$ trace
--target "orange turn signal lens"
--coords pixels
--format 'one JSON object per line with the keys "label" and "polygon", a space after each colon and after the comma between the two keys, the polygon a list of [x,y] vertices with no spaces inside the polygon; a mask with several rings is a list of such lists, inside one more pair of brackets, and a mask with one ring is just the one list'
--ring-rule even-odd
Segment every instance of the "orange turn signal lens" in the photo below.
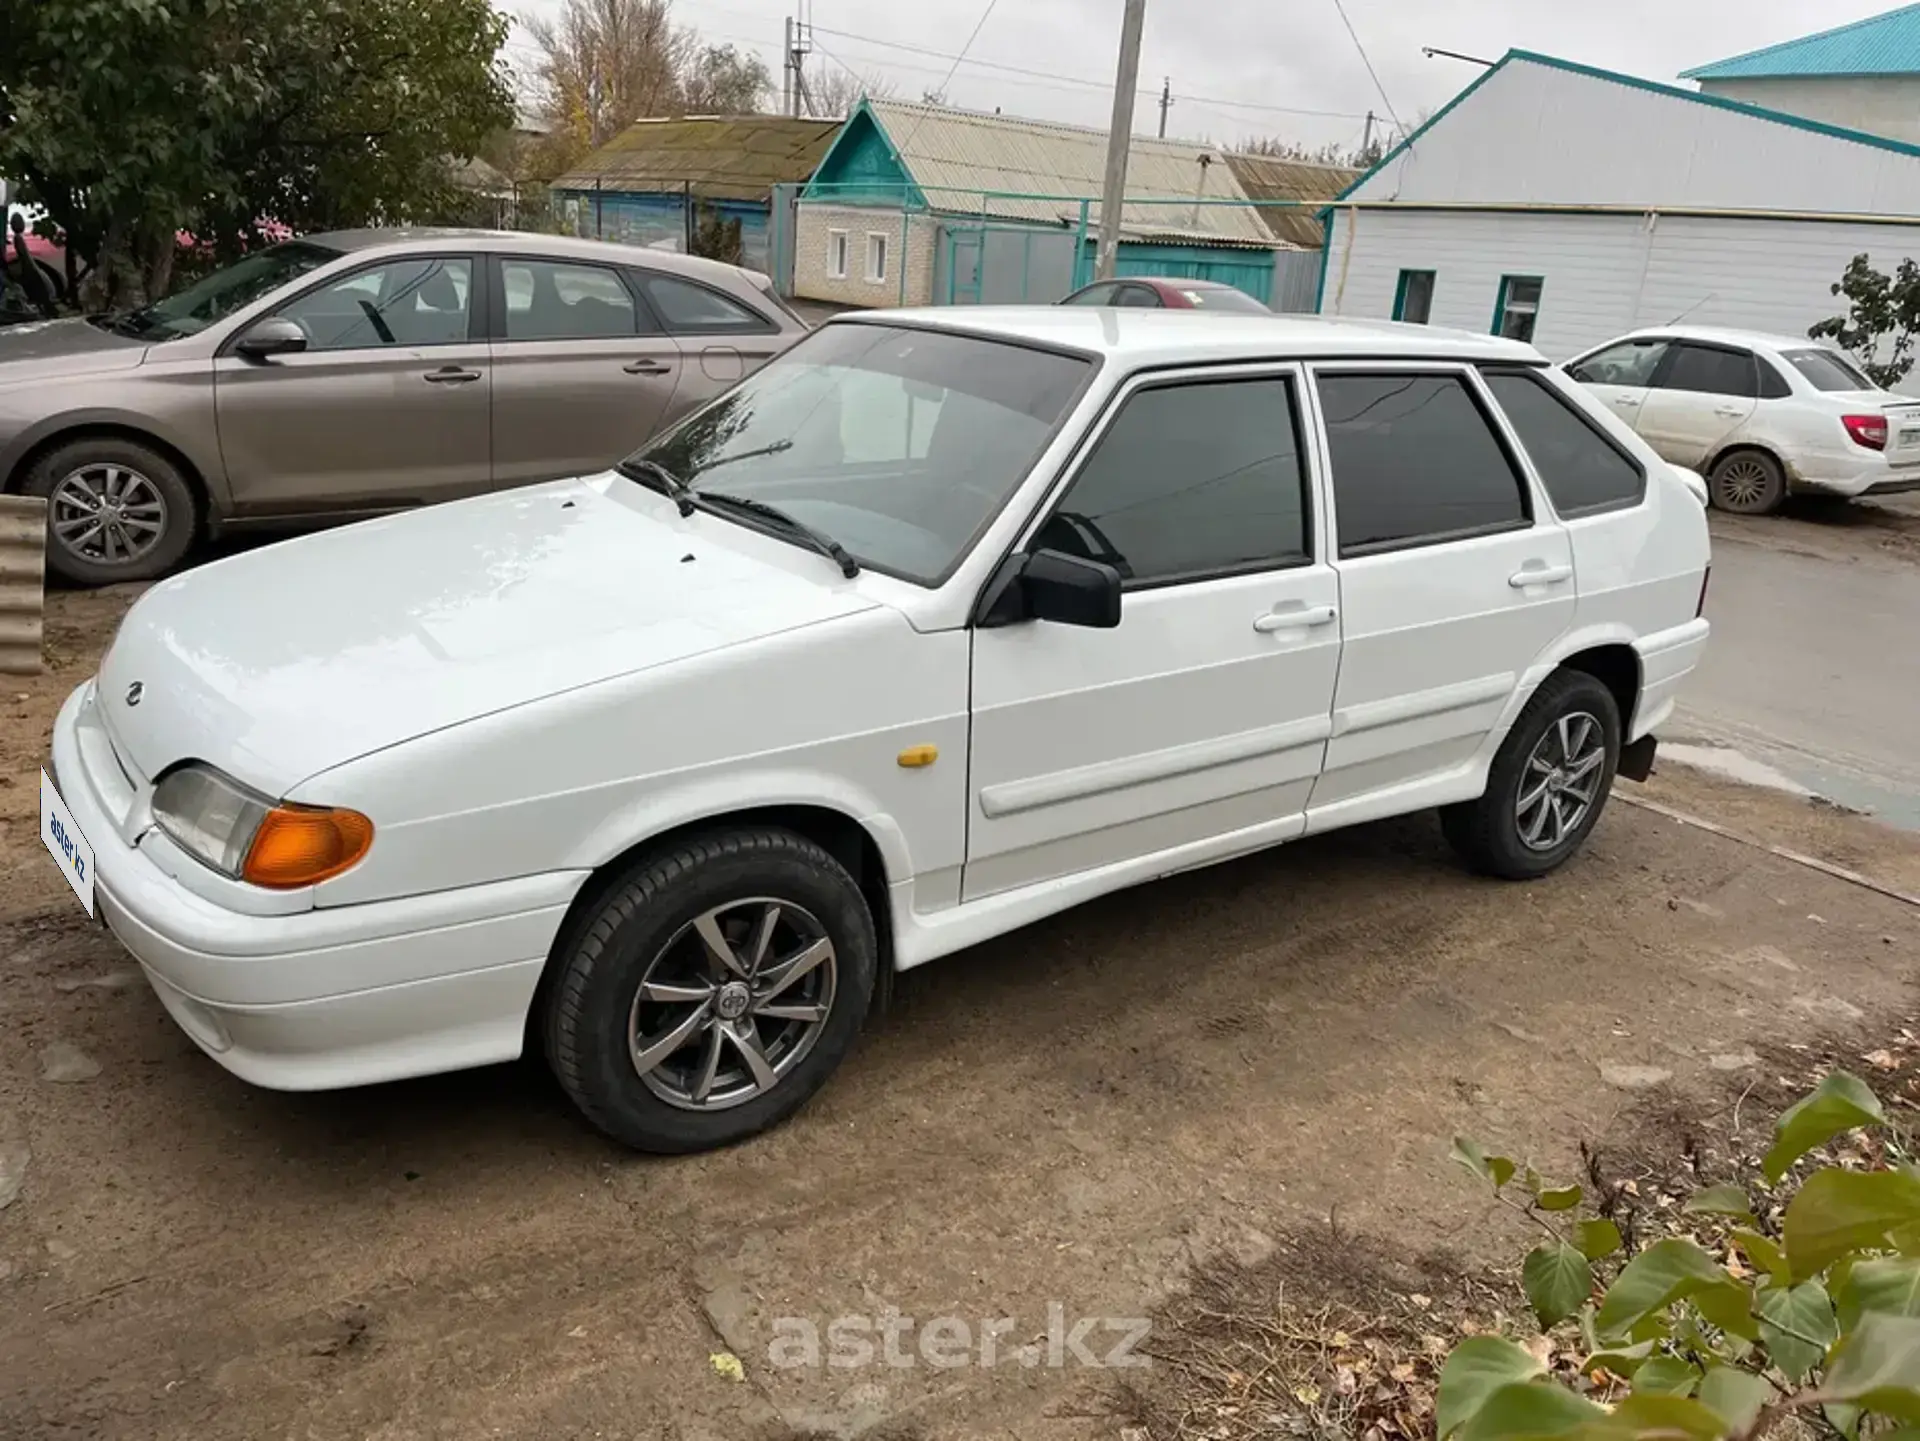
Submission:
{"label": "orange turn signal lens", "polygon": [[242,870],[242,879],[261,887],[284,889],[315,884],[346,871],[365,856],[373,840],[373,823],[365,816],[352,810],[284,805],[269,810],[255,834]]}

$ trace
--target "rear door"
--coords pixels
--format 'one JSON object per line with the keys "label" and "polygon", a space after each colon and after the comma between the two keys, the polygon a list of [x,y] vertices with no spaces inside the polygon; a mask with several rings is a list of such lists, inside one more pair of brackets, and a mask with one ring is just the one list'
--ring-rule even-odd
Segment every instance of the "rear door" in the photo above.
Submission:
{"label": "rear door", "polygon": [[1536,497],[1498,425],[1489,398],[1469,368],[1449,365],[1325,364],[1315,367],[1315,389],[1325,434],[1344,643],[1324,772],[1313,791],[1308,816],[1310,832],[1477,794],[1476,756],[1538,660],[1572,624],[1576,603],[1572,549],[1566,527]]}
{"label": "rear door", "polygon": [[775,321],[746,301],[685,276],[638,267],[629,272],[665,331],[678,342],[686,365],[667,418],[668,423],[720,393],[747,374],[761,367],[785,348],[789,340]]}
{"label": "rear door", "polygon": [[492,420],[494,484],[504,487],[603,470],[644,444],[671,413],[684,367],[680,346],[662,330],[618,268],[553,257],[497,255],[490,259],[496,321],[491,347],[494,381]]}
{"label": "rear door", "polygon": [[1655,374],[1635,429],[1669,462],[1704,472],[1712,459],[1753,416],[1759,396],[1759,375],[1754,354],[1739,348],[1682,340],[1671,345]]}
{"label": "rear door", "polygon": [[419,504],[486,490],[491,481],[491,357],[485,337],[480,266],[473,254],[413,254],[380,260],[305,290],[273,312],[298,323],[307,337],[307,350],[258,362],[225,352],[214,363],[216,415],[221,451],[236,512],[246,515],[287,514]]}
{"label": "rear door", "polygon": [[1653,377],[1670,343],[1666,338],[1640,337],[1613,344],[1569,364],[1568,373],[1595,394],[1628,425],[1636,428]]}

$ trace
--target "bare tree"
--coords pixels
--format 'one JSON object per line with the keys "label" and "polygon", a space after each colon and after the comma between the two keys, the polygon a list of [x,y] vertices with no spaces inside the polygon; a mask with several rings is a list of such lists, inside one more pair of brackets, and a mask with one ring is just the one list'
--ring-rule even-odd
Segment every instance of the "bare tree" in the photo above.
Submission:
{"label": "bare tree", "polygon": [[675,114],[683,104],[683,75],[697,63],[698,39],[673,25],[669,0],[569,0],[557,18],[529,17],[522,20],[539,53],[531,77],[540,109],[558,146],[583,153],[604,143],[641,117]]}
{"label": "bare tree", "polygon": [[805,90],[813,115],[829,118],[843,118],[850,114],[860,98],[888,98],[895,94],[896,88],[893,82],[883,76],[857,73],[836,65],[832,70],[806,79]]}
{"label": "bare tree", "polygon": [[773,85],[766,63],[757,56],[731,46],[698,46],[684,67],[681,77],[681,103],[686,113],[705,115],[739,115],[757,112]]}

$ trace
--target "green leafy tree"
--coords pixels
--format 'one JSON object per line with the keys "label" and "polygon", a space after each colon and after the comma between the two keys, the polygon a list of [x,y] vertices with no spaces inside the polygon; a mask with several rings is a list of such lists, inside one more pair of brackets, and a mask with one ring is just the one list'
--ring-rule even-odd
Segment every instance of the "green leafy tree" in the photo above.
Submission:
{"label": "green leafy tree", "polygon": [[742,233],[742,221],[739,217],[727,218],[705,203],[698,206],[692,254],[738,266],[746,263]]}
{"label": "green leafy tree", "polygon": [[[1887,1149],[1897,1162],[1875,1170],[1817,1169],[1793,1190],[1777,1228],[1769,1229],[1740,1185],[1715,1185],[1696,1193],[1683,1208],[1692,1234],[1666,1236],[1630,1255],[1620,1226],[1607,1215],[1581,1215],[1586,1198],[1580,1186],[1557,1186],[1466,1140],[1455,1142],[1455,1159],[1546,1234],[1522,1265],[1522,1285],[1541,1327],[1577,1329],[1583,1361],[1576,1377],[1550,1376],[1537,1354],[1502,1336],[1475,1336],[1454,1349],[1442,1370],[1437,1406],[1438,1441],[1755,1441],[1790,1417],[1848,1441],[1920,1441],[1920,1176],[1897,1134]],[[1858,1078],[1838,1072],[1782,1116],[1762,1167],[1768,1185],[1778,1186],[1807,1154],[1857,1127],[1892,1128],[1875,1095]]]}
{"label": "green leafy tree", "polygon": [[1913,366],[1916,331],[1920,333],[1920,270],[1912,259],[1903,259],[1891,277],[1873,268],[1864,252],[1852,258],[1841,280],[1830,287],[1831,294],[1847,298],[1849,312],[1820,321],[1808,329],[1811,338],[1831,340],[1852,354],[1876,384],[1890,388],[1906,378]]}
{"label": "green leafy tree", "polygon": [[486,0],[30,0],[0,0],[0,172],[20,182],[20,201],[45,209],[44,225],[67,239],[70,293],[90,270],[97,296],[112,305],[164,290],[172,275],[178,231],[189,231],[222,257],[256,241],[262,221],[302,230],[337,225],[396,222],[441,212],[451,203],[451,159],[476,155],[487,136],[511,122],[511,94],[499,55],[507,23]]}

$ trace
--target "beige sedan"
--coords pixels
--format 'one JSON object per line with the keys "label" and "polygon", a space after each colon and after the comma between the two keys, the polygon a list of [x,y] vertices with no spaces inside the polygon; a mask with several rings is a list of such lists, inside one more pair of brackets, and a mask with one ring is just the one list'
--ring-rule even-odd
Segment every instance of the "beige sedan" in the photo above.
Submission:
{"label": "beige sedan", "polygon": [[133,314],[0,329],[0,490],[49,499],[49,568],[83,585],[149,578],[169,572],[207,532],[369,515],[535,481],[602,470],[793,343],[807,326],[776,297],[766,276],[698,258],[564,237],[450,230],[325,233],[265,248]]}

